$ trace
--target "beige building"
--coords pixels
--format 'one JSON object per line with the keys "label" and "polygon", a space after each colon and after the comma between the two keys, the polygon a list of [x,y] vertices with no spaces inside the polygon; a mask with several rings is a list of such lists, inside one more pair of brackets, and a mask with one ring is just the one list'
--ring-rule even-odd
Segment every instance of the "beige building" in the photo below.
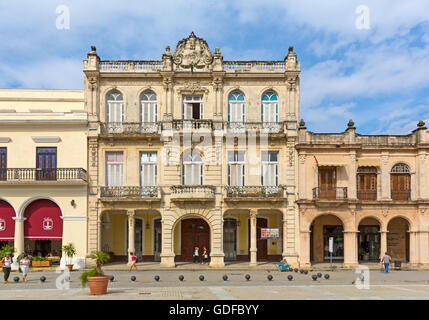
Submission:
{"label": "beige building", "polygon": [[134,252],[143,260],[160,261],[161,266],[172,267],[178,261],[192,261],[195,247],[199,247],[199,259],[203,254],[203,247],[207,248],[211,267],[222,267],[226,261],[244,260],[255,266],[258,261],[287,259],[294,264],[298,263],[298,212],[296,204],[297,157],[295,148],[299,115],[299,81],[300,67],[292,46],[283,61],[224,61],[218,46],[212,53],[205,41],[192,34],[179,42],[173,54],[168,46],[159,61],[102,61],[93,46],[84,63],[85,85],[84,89],[89,119],[88,144],[89,199],[88,206],[88,251],[99,249],[113,253],[115,259],[126,260],[130,252]]}
{"label": "beige building", "polygon": [[297,146],[299,157],[299,197],[298,201],[300,221],[299,226],[300,256],[300,264],[304,266],[330,260],[329,238],[332,238],[332,257],[334,261],[342,262],[347,266],[355,266],[360,263],[377,262],[386,251],[395,260],[409,265],[427,267],[429,263],[429,167],[428,163],[429,135],[424,123],[420,121],[416,129],[409,135],[361,135],[356,133],[353,121],[349,121],[346,131],[341,133],[315,133],[307,131],[305,124],[302,120],[299,127],[299,142]]}
{"label": "beige building", "polygon": [[84,110],[83,90],[48,90],[0,89],[0,240],[2,244],[8,243],[16,248],[17,255],[23,252],[45,256],[49,254],[60,257],[62,244],[73,242],[77,250],[77,255],[74,260],[75,268],[84,267],[87,250],[87,180],[86,176],[87,158],[87,114]]}

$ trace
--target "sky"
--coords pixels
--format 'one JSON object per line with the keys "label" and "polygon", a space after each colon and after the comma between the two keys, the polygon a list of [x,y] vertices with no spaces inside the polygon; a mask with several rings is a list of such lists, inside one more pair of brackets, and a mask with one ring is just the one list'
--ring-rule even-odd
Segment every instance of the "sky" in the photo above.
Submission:
{"label": "sky", "polygon": [[301,62],[301,118],[305,119],[308,130],[316,132],[343,132],[348,121],[353,118],[359,134],[406,134],[415,129],[420,118],[429,124],[429,0],[264,0],[139,0],[105,1],[99,0],[0,0],[0,88],[83,89],[82,61],[90,50],[90,45],[95,45],[102,60],[160,60],[167,44],[174,50],[178,41],[188,36],[191,31],[207,41],[212,52],[219,46],[225,60],[283,60],[291,44]]}

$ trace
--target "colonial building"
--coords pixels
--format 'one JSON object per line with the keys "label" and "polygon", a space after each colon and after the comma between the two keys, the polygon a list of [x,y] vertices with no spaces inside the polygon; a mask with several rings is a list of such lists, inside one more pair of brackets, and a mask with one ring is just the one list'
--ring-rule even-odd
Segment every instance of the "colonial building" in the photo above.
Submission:
{"label": "colonial building", "polygon": [[75,268],[84,267],[87,250],[87,180],[86,176],[87,158],[87,115],[84,109],[83,90],[46,90],[0,89],[0,241],[15,246],[17,256],[25,251],[34,255],[45,255],[61,256],[61,245],[73,242],[77,250],[77,255],[74,260]]}
{"label": "colonial building", "polygon": [[208,249],[211,267],[223,267],[224,261],[243,260],[253,265],[262,260],[279,260],[283,257],[294,263],[298,263],[298,212],[296,204],[297,157],[295,148],[299,115],[299,82],[300,66],[292,46],[283,61],[224,61],[219,46],[212,52],[205,41],[192,34],[179,42],[173,54],[168,46],[159,61],[102,61],[93,46],[84,63],[85,85],[84,89],[89,119],[88,142],[89,197],[88,204],[88,251],[97,249],[112,252],[115,258],[126,260],[130,252],[134,252],[144,260],[160,261],[162,266],[174,266],[177,261],[191,260],[195,247]]}
{"label": "colonial building", "polygon": [[429,146],[429,134],[422,120],[410,135],[365,135],[357,134],[353,121],[349,121],[346,131],[341,133],[314,133],[307,130],[302,120],[299,127],[299,142],[297,146],[299,157],[299,197],[298,201],[299,211],[300,265],[307,265],[318,262],[330,261],[329,238],[333,237],[333,260],[343,262],[346,267],[377,260],[386,252],[395,260],[414,266],[429,266],[429,190],[428,186],[429,168],[428,156]]}

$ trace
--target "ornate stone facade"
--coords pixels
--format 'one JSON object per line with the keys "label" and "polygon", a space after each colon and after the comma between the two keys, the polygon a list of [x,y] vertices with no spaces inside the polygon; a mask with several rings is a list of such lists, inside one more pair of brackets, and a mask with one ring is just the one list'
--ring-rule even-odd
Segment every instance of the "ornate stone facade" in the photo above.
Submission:
{"label": "ornate stone facade", "polygon": [[[291,263],[298,264],[298,212],[296,204],[297,154],[295,149],[299,111],[299,60],[291,47],[284,61],[225,61],[218,46],[212,54],[206,41],[191,33],[189,37],[179,41],[173,54],[167,46],[161,61],[101,61],[93,46],[84,63],[85,85],[85,99],[89,113],[89,172],[90,178],[88,251],[99,249],[112,252],[116,258],[123,259],[131,252],[137,252],[143,260],[150,259],[161,262],[161,266],[174,266],[177,261],[186,260],[195,245],[208,246],[211,267],[223,267],[225,260],[248,260],[252,266],[259,260],[279,260],[286,257]],[[143,168],[148,154],[156,158],[156,183],[148,188]],[[280,230],[280,239],[258,240],[262,228],[271,228]],[[243,168],[238,188],[231,183],[231,169]],[[201,175],[200,180],[192,180],[184,171],[199,165]],[[229,163],[228,156],[244,153],[244,161],[238,165]],[[111,183],[112,168],[121,168],[119,182]],[[192,162],[201,157],[203,162],[187,166],[186,162],[188,150],[192,150]],[[108,164],[107,156],[118,157],[122,163]],[[262,166],[262,152],[272,159]],[[120,98],[115,102],[108,96],[113,92]],[[262,177],[267,167],[276,169]],[[196,231],[191,233],[186,230],[196,225]],[[232,101],[234,94],[244,100]],[[154,102],[143,100],[150,96]],[[237,111],[241,118],[237,123]],[[152,130],[144,130],[149,124]],[[205,233],[205,225],[210,229]]]}

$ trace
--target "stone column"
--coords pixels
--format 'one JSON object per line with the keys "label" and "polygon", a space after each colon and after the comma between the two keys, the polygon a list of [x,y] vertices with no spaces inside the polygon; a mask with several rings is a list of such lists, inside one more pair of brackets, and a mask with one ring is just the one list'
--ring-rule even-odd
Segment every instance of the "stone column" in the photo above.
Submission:
{"label": "stone column", "polygon": [[298,168],[299,174],[299,182],[298,180],[299,185],[298,189],[299,195],[299,199],[307,199],[306,190],[306,155],[304,154],[300,154],[299,157],[299,164]]}
{"label": "stone column", "polygon": [[382,152],[381,173],[381,200],[391,200],[391,188],[390,173],[390,169],[388,165],[389,156],[387,152]]}
{"label": "stone column", "polygon": [[382,231],[380,231],[380,261],[383,256],[384,256],[385,252],[387,252],[387,235],[388,231],[384,230]]}
{"label": "stone column", "polygon": [[25,251],[24,244],[24,224],[25,218],[14,218],[15,222],[15,229],[14,242],[14,246],[16,250],[15,255],[17,256],[19,255]]}
{"label": "stone column", "polygon": [[311,248],[310,247],[310,243],[311,231],[301,231],[300,234],[300,245],[299,262],[299,266],[302,267],[308,267],[311,265],[310,256],[310,252]]}
{"label": "stone column", "polygon": [[349,158],[349,167],[348,165],[349,173],[349,193],[348,195],[350,199],[357,199],[356,180],[356,172],[357,174],[356,165],[356,151],[352,151]]}
{"label": "stone column", "polygon": [[135,214],[134,210],[129,210],[128,212],[127,210],[128,222],[128,261],[132,260],[131,259],[130,254],[131,252],[135,253]]}
{"label": "stone column", "polygon": [[417,187],[416,178],[416,173],[414,172],[410,174],[410,189],[411,187],[410,195],[410,199],[413,200],[417,200],[416,185]]}
{"label": "stone column", "polygon": [[[163,267],[175,267],[175,263],[174,260],[175,256],[174,249],[173,234],[174,230],[172,221],[161,218],[162,238],[162,246],[160,255],[161,259],[160,266]],[[164,216],[163,217],[169,214],[165,213],[161,215]],[[176,227],[180,226],[178,223]]]}
{"label": "stone column", "polygon": [[250,233],[251,231],[250,238],[250,266],[256,266],[257,264],[257,214],[256,210],[250,210]]}
{"label": "stone column", "polygon": [[349,267],[356,267],[358,264],[357,243],[357,235],[358,231],[344,231],[344,266]]}
{"label": "stone column", "polygon": [[415,231],[409,231],[409,261],[410,265],[414,265],[415,266],[418,264],[419,260],[418,244],[417,239],[417,232]]}
{"label": "stone column", "polygon": [[97,222],[97,250],[100,251],[102,250],[102,228],[103,226],[102,221],[100,216]]}
{"label": "stone column", "polygon": [[24,235],[24,224],[25,218],[12,218],[16,221],[15,222],[14,246],[16,250],[14,256],[15,254],[15,258],[13,260],[12,268],[13,270],[17,270],[19,269],[19,265],[16,259],[21,253],[25,252],[24,242],[25,244]]}

